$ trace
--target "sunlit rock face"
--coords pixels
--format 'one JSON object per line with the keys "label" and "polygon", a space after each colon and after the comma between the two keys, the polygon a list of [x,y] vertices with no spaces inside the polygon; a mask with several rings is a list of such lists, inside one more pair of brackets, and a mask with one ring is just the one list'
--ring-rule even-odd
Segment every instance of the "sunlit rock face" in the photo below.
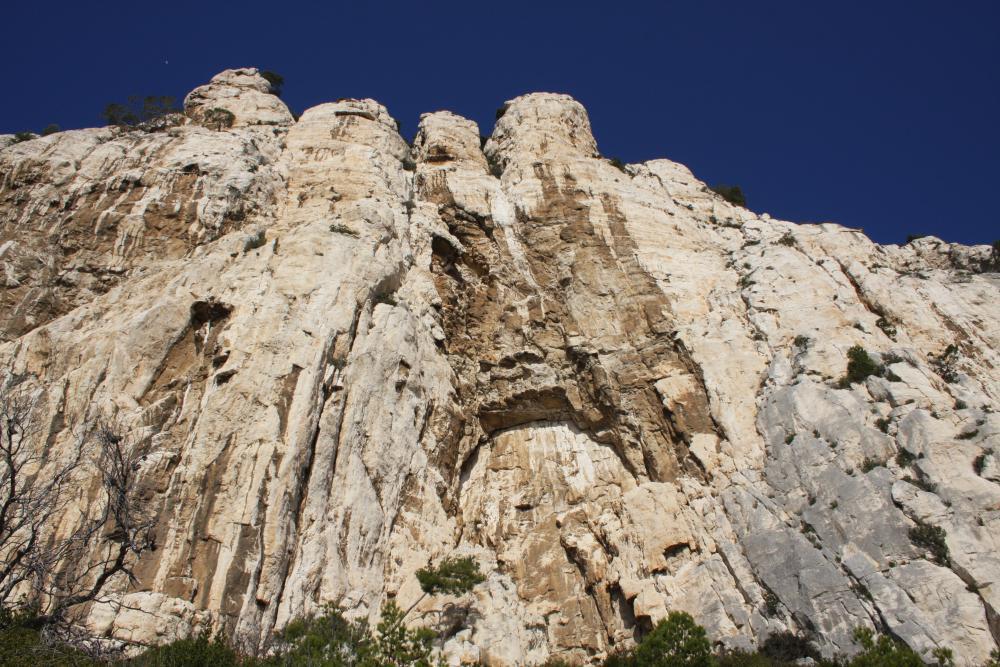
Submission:
{"label": "sunlit rock face", "polygon": [[[903,247],[875,245],[860,232],[833,224],[795,225],[729,205],[680,165],[663,159],[619,168],[599,155],[584,107],[565,95],[531,94],[509,101],[485,144],[475,123],[445,111],[424,115],[411,147],[386,109],[374,100],[340,100],[292,116],[254,69],[226,71],[187,96],[185,122],[158,132],[109,128],[64,132],[0,147],[0,355],[6,375],[21,377],[40,392],[38,437],[58,458],[90,418],[116,413],[145,452],[140,476],[159,544],[137,564],[138,583],[111,591],[126,606],[94,605],[87,616],[93,630],[149,644],[220,626],[252,643],[328,602],[371,619],[390,596],[405,608],[420,596],[414,570],[453,552],[476,557],[488,579],[463,600],[424,599],[410,617],[431,625],[462,611],[443,645],[448,657],[514,666],[554,658],[585,664],[628,645],[671,610],[688,610],[716,642],[748,649],[779,630],[807,633],[827,653],[852,650],[851,633],[858,625],[891,633],[922,653],[950,646],[961,664],[980,664],[1000,637],[1000,277],[989,246],[965,247],[926,237]],[[888,370],[851,386],[840,386],[852,345],[861,345]],[[917,521],[944,528],[951,564],[941,565],[908,535]],[[203,113],[218,107],[233,113],[233,127],[213,130]],[[81,506],[97,487],[80,487]]]}

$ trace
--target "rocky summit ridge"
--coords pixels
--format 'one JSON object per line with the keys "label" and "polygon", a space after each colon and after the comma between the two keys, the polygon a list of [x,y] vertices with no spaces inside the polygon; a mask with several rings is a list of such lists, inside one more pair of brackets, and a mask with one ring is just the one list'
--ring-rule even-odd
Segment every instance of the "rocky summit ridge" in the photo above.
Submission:
{"label": "rocky summit ridge", "polygon": [[[747,648],[784,629],[807,634],[827,653],[852,650],[851,632],[860,625],[891,634],[924,654],[946,645],[961,665],[982,664],[1000,639],[1000,278],[990,246],[961,246],[930,238],[884,247],[839,224],[792,224],[728,204],[679,164],[663,159],[618,167],[600,155],[584,107],[566,95],[535,93],[509,100],[485,144],[475,123],[446,111],[424,114],[411,146],[382,104],[350,98],[309,108],[297,120],[254,68],[225,71],[186,96],[183,118],[156,131],[109,127],[62,132],[18,143],[0,137],[0,365],[39,393],[40,441],[54,462],[97,414],[115,414],[144,451],[138,474],[155,522],[157,547],[85,617],[95,633],[151,644],[221,626],[252,644],[330,601],[355,617],[374,617],[390,595],[405,608],[421,596],[413,572],[450,554],[474,556],[488,579],[463,599],[425,598],[410,617],[416,622],[462,612],[443,646],[448,659],[503,665],[599,660],[672,610],[689,611],[715,642]],[[842,382],[851,347],[861,345],[884,370],[854,383]],[[943,528],[947,560],[911,537],[918,525]],[[85,511],[96,484],[82,482],[64,522]],[[212,126],[211,110],[229,111],[231,128]]]}

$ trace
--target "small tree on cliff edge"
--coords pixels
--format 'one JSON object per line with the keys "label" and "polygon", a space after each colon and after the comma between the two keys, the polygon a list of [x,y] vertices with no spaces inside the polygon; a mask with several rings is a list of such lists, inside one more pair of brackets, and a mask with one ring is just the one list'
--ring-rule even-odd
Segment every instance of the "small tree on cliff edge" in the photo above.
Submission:
{"label": "small tree on cliff edge", "polygon": [[709,188],[728,202],[737,206],[746,208],[746,198],[741,188],[736,185],[717,184]]}
{"label": "small tree on cliff edge", "polygon": [[270,70],[265,70],[260,73],[261,77],[268,81],[271,89],[271,93],[279,97],[281,96],[282,88],[284,84],[284,76]]}
{"label": "small tree on cliff edge", "polygon": [[486,580],[473,557],[447,557],[436,567],[428,567],[417,570],[416,575],[423,594],[413,603],[399,619],[399,623],[428,595],[445,594],[460,595],[471,591],[476,585]]}
{"label": "small tree on cliff edge", "polygon": [[684,612],[673,611],[654,628],[643,640],[635,651],[635,665],[643,667],[711,667],[714,663],[711,645],[702,626],[698,625],[690,615]]}

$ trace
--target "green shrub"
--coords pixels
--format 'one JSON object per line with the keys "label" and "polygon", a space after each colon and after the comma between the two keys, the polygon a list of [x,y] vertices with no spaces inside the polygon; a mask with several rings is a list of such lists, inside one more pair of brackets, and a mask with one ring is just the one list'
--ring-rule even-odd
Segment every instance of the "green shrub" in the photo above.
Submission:
{"label": "green shrub", "polygon": [[213,108],[205,112],[204,119],[206,127],[219,131],[232,127],[235,121],[235,117],[233,113],[226,109],[220,108]]}
{"label": "green shrub", "polygon": [[398,306],[398,301],[392,293],[388,292],[382,292],[374,296],[373,305],[384,304],[393,307]]}
{"label": "green shrub", "polygon": [[18,132],[14,134],[14,143],[19,143],[30,140],[35,138],[35,134],[31,132]]}
{"label": "green shrub", "polygon": [[136,667],[226,667],[249,664],[230,647],[223,642],[219,636],[211,640],[206,634],[193,638],[183,639],[150,649],[133,659],[127,660],[124,664]]}
{"label": "green shrub", "polygon": [[900,447],[895,459],[897,464],[902,468],[906,468],[913,464],[917,457],[906,449]]}
{"label": "green shrub", "polygon": [[622,172],[627,174],[626,167],[622,160],[616,157],[609,159],[610,164],[614,167]]}
{"label": "green shrub", "polygon": [[884,462],[866,457],[863,461],[862,466],[862,472],[867,473],[875,469],[875,468],[884,466]]}
{"label": "green shrub", "polygon": [[848,360],[847,373],[845,379],[848,384],[853,384],[862,382],[870,376],[879,374],[880,370],[880,366],[872,359],[863,347],[856,345],[847,350]]}
{"label": "green shrub", "polygon": [[973,468],[977,475],[981,475],[985,468],[986,464],[986,458],[994,453],[991,448],[986,450],[975,458],[973,462]]}
{"label": "green shrub", "polygon": [[103,118],[108,125],[124,127],[134,127],[161,119],[171,114],[179,113],[180,109],[175,105],[175,98],[168,96],[130,96],[126,104],[116,103],[111,103],[106,106],[102,114]]}
{"label": "green shrub", "polygon": [[919,477],[915,478],[908,475],[903,477],[903,480],[929,493],[936,493],[937,485]]}
{"label": "green shrub", "polygon": [[716,663],[717,667],[775,667],[776,663],[771,659],[757,652],[753,653],[740,650],[723,650],[716,655]]}
{"label": "green shrub", "polygon": [[746,200],[743,191],[739,186],[722,184],[717,184],[709,188],[714,192],[731,204],[746,208]]}
{"label": "green shrub", "polygon": [[642,641],[635,651],[635,664],[639,667],[711,667],[713,660],[711,646],[704,629],[688,614],[684,612],[673,611],[654,628]]}
{"label": "green shrub", "polygon": [[997,240],[992,243],[990,257],[985,268],[987,270],[1000,271],[1000,240]]}
{"label": "green shrub", "polygon": [[785,246],[792,247],[796,246],[796,241],[794,237],[790,232],[787,232],[779,238],[778,243]]}
{"label": "green shrub", "polygon": [[408,629],[402,622],[405,614],[391,601],[382,607],[382,617],[374,637],[373,665],[405,665],[415,667],[430,667],[438,664],[432,657],[434,632],[426,628]]}
{"label": "green shrub", "polygon": [[346,225],[339,223],[334,223],[329,226],[329,230],[334,233],[338,233],[347,235],[355,237],[359,236],[358,232]]}
{"label": "green shrub", "polygon": [[327,604],[322,615],[300,618],[291,622],[279,636],[272,656],[259,664],[279,666],[380,667],[384,665],[395,665],[411,667],[435,667],[440,664],[433,656],[434,632],[426,628],[408,629],[402,622],[405,614],[391,601],[382,607],[381,620],[374,631],[363,621],[347,621],[336,607]]}
{"label": "green shrub", "polygon": [[930,552],[935,561],[946,567],[950,565],[950,556],[948,547],[946,543],[946,533],[944,529],[938,526],[934,526],[917,520],[917,525],[910,529],[908,534],[912,542],[917,546]]}
{"label": "green shrub", "polygon": [[765,588],[762,595],[763,597],[766,615],[770,617],[778,616],[780,600],[771,590]]}
{"label": "green shrub", "polygon": [[266,235],[264,230],[259,230],[254,234],[244,238],[243,251],[245,253],[262,247],[266,242]]}
{"label": "green shrub", "polygon": [[40,631],[33,622],[36,618],[33,608],[26,608],[18,610],[0,607],[0,665],[18,666],[23,665],[39,665],[49,667],[87,667],[98,664],[83,653],[70,647],[51,645],[44,641]]}
{"label": "green shrub", "polygon": [[935,662],[936,667],[955,667],[954,656],[952,649],[944,647],[936,647],[931,652]]}
{"label": "green shrub", "polygon": [[280,97],[284,83],[284,78],[279,74],[270,70],[266,70],[260,73],[261,77],[268,81],[270,85],[270,92],[276,96]]}
{"label": "green shrub", "polygon": [[895,340],[898,332],[892,321],[885,317],[880,317],[876,322],[876,326],[882,330],[890,339]]}
{"label": "green shrub", "polygon": [[948,383],[955,383],[958,379],[959,375],[956,365],[959,360],[959,351],[956,345],[950,344],[938,355],[929,355],[930,364],[937,374]]}
{"label": "green shrub", "polygon": [[61,130],[60,126],[56,124],[48,124],[41,132],[41,136],[48,136],[60,132]]}
{"label": "green shrub", "polygon": [[900,363],[907,361],[903,357],[893,352],[886,352],[881,355],[883,364],[890,365]]}
{"label": "green shrub", "polygon": [[367,623],[359,621],[347,621],[335,606],[329,604],[325,606],[322,614],[298,618],[289,623],[279,635],[273,663],[277,665],[348,664],[343,658],[349,655],[354,656],[361,665],[366,658],[371,657],[375,650],[374,641]]}
{"label": "green shrub", "polygon": [[428,567],[417,570],[416,575],[422,590],[425,594],[432,595],[442,593],[456,595],[470,591],[474,586],[486,580],[481,573],[477,562],[471,557],[450,557],[445,559],[436,567]]}
{"label": "green shrub", "polygon": [[849,667],[924,667],[924,663],[919,655],[906,646],[885,636],[875,636],[868,628],[857,628],[854,633],[854,640],[861,645],[863,650],[846,663]]}
{"label": "green shrub", "polygon": [[805,658],[819,659],[820,655],[810,641],[806,637],[787,631],[770,634],[761,645],[758,652],[778,663],[788,662],[790,663]]}

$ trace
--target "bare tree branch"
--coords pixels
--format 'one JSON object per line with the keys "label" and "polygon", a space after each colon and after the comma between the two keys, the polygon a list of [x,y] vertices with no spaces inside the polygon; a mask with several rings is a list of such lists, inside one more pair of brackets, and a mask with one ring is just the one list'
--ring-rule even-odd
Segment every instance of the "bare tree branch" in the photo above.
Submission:
{"label": "bare tree branch", "polygon": [[[100,419],[85,429],[69,451],[46,452],[39,428],[40,392],[10,381],[0,389],[0,611],[13,612],[30,607],[37,611],[33,624],[37,627],[61,626],[49,632],[65,637],[81,636],[69,627],[70,610],[102,598],[102,592],[120,577],[134,584],[133,566],[144,553],[155,548],[152,518],[141,506],[137,492],[142,460],[140,449],[120,419]],[[75,519],[70,512],[75,490],[87,487],[78,483],[99,479],[95,497],[86,510],[79,510]]]}

